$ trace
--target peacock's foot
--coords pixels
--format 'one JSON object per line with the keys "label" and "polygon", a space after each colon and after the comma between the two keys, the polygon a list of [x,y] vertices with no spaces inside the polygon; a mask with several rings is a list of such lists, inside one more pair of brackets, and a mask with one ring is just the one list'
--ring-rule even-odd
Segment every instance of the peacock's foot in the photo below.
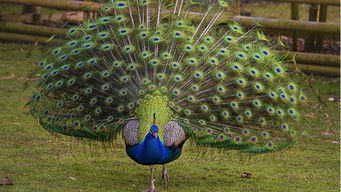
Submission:
{"label": "peacock's foot", "polygon": [[156,180],[154,178],[154,169],[152,166],[150,169],[150,180],[151,178],[150,182],[151,180],[151,185],[149,189],[142,191],[143,192],[157,192],[157,191],[155,187],[154,183]]}
{"label": "peacock's foot", "polygon": [[155,187],[154,182],[157,181],[153,179],[151,182],[151,185],[149,189],[141,191],[144,192],[157,192],[156,188]]}
{"label": "peacock's foot", "polygon": [[164,188],[167,188],[169,182],[169,178],[166,167],[167,166],[163,165],[162,175],[162,179],[164,184]]}

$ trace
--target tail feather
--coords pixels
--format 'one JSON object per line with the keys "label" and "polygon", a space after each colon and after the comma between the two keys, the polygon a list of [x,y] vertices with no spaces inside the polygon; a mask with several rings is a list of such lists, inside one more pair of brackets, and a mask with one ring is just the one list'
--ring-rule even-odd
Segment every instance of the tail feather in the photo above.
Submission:
{"label": "tail feather", "polygon": [[[104,8],[98,19],[72,28],[68,32],[69,42],[52,50],[51,54],[38,64],[42,67],[41,82],[29,105],[34,116],[40,119],[40,124],[47,130],[71,136],[105,140],[120,132],[127,121],[135,118],[135,110],[146,95],[157,92],[168,99],[170,108],[174,111],[173,119],[182,124],[195,142],[208,146],[257,152],[271,151],[291,145],[296,139],[294,129],[300,125],[298,109],[307,98],[287,73],[281,58],[268,47],[268,39],[257,29],[247,29],[232,20],[223,26],[218,19],[229,10],[227,1],[221,0],[213,1],[177,0],[173,3],[165,0],[152,1],[146,0],[114,0]],[[194,15],[202,18],[196,22],[189,19]]]}

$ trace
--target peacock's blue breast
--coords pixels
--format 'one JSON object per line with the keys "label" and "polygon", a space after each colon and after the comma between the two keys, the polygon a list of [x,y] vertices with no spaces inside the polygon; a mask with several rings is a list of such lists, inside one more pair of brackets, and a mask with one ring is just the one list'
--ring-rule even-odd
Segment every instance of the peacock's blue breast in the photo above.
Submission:
{"label": "peacock's blue breast", "polygon": [[143,165],[168,164],[166,163],[168,163],[175,160],[180,157],[181,153],[181,147],[178,146],[170,147],[165,146],[160,140],[159,138],[155,138],[151,135],[147,135],[144,141],[139,144],[136,144],[131,146],[127,145],[126,148],[126,152],[129,157],[136,162]]}

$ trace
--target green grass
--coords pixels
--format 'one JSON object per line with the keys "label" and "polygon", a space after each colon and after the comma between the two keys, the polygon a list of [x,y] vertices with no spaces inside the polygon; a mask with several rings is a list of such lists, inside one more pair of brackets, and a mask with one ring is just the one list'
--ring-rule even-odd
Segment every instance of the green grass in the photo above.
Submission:
{"label": "green grass", "polygon": [[[46,48],[29,45],[0,43],[0,179],[6,175],[13,181],[14,185],[8,186],[0,186],[0,191],[104,191],[139,191],[149,186],[149,168],[135,163],[125,155],[123,142],[118,140],[114,149],[106,151],[75,142],[63,137],[58,139],[40,128],[36,120],[32,118],[24,107],[30,96],[36,82],[31,79],[31,71],[37,62],[37,58],[42,57],[42,50]],[[312,111],[303,127],[304,131],[299,132],[301,136],[297,144],[290,149],[273,153],[257,155],[251,155],[233,151],[224,153],[211,153],[197,157],[198,152],[189,146],[185,144],[182,158],[168,165],[171,182],[169,187],[166,191],[241,191],[249,192],[300,191],[339,191],[340,164],[339,139],[339,104],[326,101],[329,95],[339,96],[339,79],[333,78],[313,77],[312,81],[315,88],[319,90],[326,105],[326,109]],[[157,167],[157,187],[160,191],[164,191],[160,180],[161,168]],[[240,174],[245,171],[252,174],[252,178],[241,178]]]}

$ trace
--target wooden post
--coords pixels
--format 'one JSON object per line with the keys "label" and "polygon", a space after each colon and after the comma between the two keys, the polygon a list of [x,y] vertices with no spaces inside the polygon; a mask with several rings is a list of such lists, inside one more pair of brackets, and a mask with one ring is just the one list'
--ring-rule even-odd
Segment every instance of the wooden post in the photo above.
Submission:
{"label": "wooden post", "polygon": [[[313,52],[315,49],[315,45],[316,33],[312,33],[307,35],[307,38],[305,38],[305,51],[308,52]],[[317,21],[317,17],[318,5],[316,4],[312,4],[310,5],[309,14],[309,21]]]}
{"label": "wooden post", "polygon": [[22,7],[24,8],[23,9],[22,14],[32,14],[32,23],[38,24],[39,22],[40,24],[41,18],[41,7],[37,6],[32,6],[26,5]]}
{"label": "wooden post", "polygon": [[34,6],[23,6],[23,9],[22,14],[25,14],[32,13],[36,12],[36,7]]}
{"label": "wooden post", "polygon": [[236,15],[240,15],[241,11],[241,5],[240,0],[236,0]]}
{"label": "wooden post", "polygon": [[[297,3],[292,2],[291,5],[291,19],[294,20],[299,20],[299,4]],[[297,33],[294,31],[292,34],[292,49],[293,51],[297,51]]]}
{"label": "wooden post", "polygon": [[[84,20],[86,21],[90,21],[92,18],[92,12],[88,11],[84,11]],[[85,2],[90,3],[93,1],[91,0],[84,0]]]}
{"label": "wooden post", "polygon": [[[316,48],[318,52],[322,52],[324,45],[323,35],[324,34],[320,33],[318,35],[317,33],[316,40]],[[326,22],[327,20],[327,5],[320,5],[320,11],[319,18],[319,22]]]}

